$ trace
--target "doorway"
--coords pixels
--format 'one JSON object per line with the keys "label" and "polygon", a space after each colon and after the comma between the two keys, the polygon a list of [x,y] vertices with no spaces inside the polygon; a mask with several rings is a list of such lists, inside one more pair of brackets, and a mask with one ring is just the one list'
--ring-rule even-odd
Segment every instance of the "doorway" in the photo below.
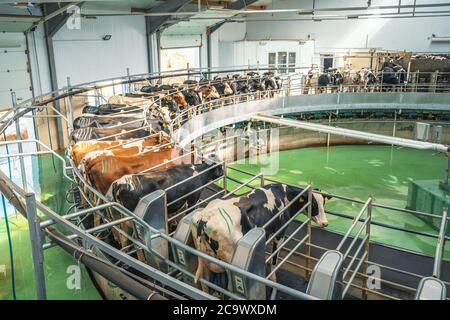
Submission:
{"label": "doorway", "polygon": [[325,71],[331,68],[333,68],[333,61],[334,59],[333,55],[322,55],[321,57],[323,70]]}

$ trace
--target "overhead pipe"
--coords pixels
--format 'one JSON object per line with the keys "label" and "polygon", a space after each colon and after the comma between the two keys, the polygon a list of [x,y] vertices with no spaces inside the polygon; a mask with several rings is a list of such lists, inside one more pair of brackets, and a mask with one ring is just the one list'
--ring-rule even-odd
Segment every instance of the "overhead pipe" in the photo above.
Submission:
{"label": "overhead pipe", "polygon": [[264,114],[258,114],[251,117],[252,119],[262,121],[285,125],[309,130],[354,138],[381,143],[406,147],[423,150],[429,150],[447,153],[450,152],[449,146],[440,144],[413,140],[371,133],[348,129],[341,128],[296,120],[292,120]]}
{"label": "overhead pipe", "polygon": [[[383,10],[394,10],[398,11],[404,9],[433,8],[446,7],[450,7],[450,3],[429,3],[431,4],[401,5],[393,5],[362,7],[338,7],[316,8],[313,9],[314,12],[343,11],[360,11]],[[139,12],[127,13],[96,13],[82,14],[81,17],[108,16],[148,16],[152,17],[169,16],[190,16],[200,14],[196,11],[187,11],[181,12],[151,12],[143,13]],[[214,8],[209,8],[209,11],[221,12],[234,15],[243,14],[263,14],[286,13],[292,13],[307,14],[311,13],[312,9],[280,9],[258,10],[238,10]],[[222,19],[231,18],[229,17],[222,17]],[[212,19],[216,17],[211,17],[208,19]]]}

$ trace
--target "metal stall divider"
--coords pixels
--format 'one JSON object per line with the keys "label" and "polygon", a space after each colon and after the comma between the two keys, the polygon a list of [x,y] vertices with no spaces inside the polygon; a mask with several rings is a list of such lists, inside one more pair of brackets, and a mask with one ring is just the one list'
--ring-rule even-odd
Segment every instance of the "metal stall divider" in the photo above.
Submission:
{"label": "metal stall divider", "polygon": [[[195,274],[197,269],[198,263],[197,256],[172,243],[171,246],[172,253],[174,258],[174,262],[184,269],[193,274]],[[173,237],[183,243],[193,248],[195,248],[194,242],[190,228],[190,223],[192,218],[195,213],[203,209],[199,208],[188,214],[184,216],[178,224],[177,228]],[[195,284],[193,279],[184,274],[183,275],[182,280],[186,283],[190,285],[200,287],[200,283]]]}
{"label": "metal stall divider", "polygon": [[[140,200],[134,211],[134,213],[148,224],[161,232],[166,233],[168,232],[168,228],[166,198],[165,192],[162,190],[157,190],[140,199]],[[138,236],[149,249],[149,252],[145,251],[145,256],[148,263],[152,266],[164,272],[168,272],[168,266],[163,260],[156,255],[151,254],[152,250],[156,252],[168,259],[169,257],[169,250],[167,241],[160,237],[158,233],[153,234],[136,223],[136,228]]]}
{"label": "metal stall divider", "polygon": [[[335,250],[329,250],[324,253],[317,263],[313,270],[310,283],[308,284],[307,293],[321,299],[344,299],[351,285],[363,263],[367,263],[369,254],[370,227],[372,215],[372,205],[373,199],[369,197],[357,216],[353,219],[352,223]],[[362,217],[365,212],[367,217],[365,217],[349,245],[344,248],[344,244],[351,238],[351,234]],[[356,248],[352,257],[346,266],[344,266],[346,259],[350,258],[350,253]],[[354,269],[350,269],[360,254],[362,253]],[[366,231],[364,236],[361,240],[360,236],[363,231]],[[350,275],[349,279],[345,280],[347,275]]]}
{"label": "metal stall divider", "polygon": [[[262,228],[254,228],[247,233],[240,239],[238,240],[231,262],[234,265],[242,269],[250,272],[261,277],[266,277],[265,248],[265,230]],[[266,286],[259,282],[249,278],[244,277],[240,274],[230,271],[229,273],[230,284],[232,291],[243,296],[244,298],[252,300],[266,300]]]}
{"label": "metal stall divider", "polygon": [[336,250],[329,250],[323,254],[313,269],[306,293],[321,299],[330,300],[340,299],[342,292],[342,286],[339,284],[342,283],[342,266],[344,259],[343,254]]}
{"label": "metal stall divider", "polygon": [[441,268],[443,253],[445,246],[445,237],[447,226],[448,208],[444,208],[442,216],[440,230],[436,245],[436,250],[433,268],[433,275],[429,277],[424,277],[420,282],[415,296],[415,300],[445,300],[447,296],[447,292],[445,283],[440,279],[441,273]]}
{"label": "metal stall divider", "polygon": [[[265,277],[266,273],[265,254],[265,230],[261,228],[255,228],[250,231],[241,238],[237,243],[232,256],[231,264],[261,277]],[[243,277],[241,274],[227,270],[228,282],[228,290],[246,299],[258,300],[266,298],[266,286],[259,282],[249,278]],[[197,256],[172,243],[172,251],[175,263],[192,274],[196,273],[198,262]],[[177,229],[173,237],[176,239],[189,246],[195,248],[190,227],[191,221],[194,214],[203,209],[198,209],[183,217],[178,225]],[[196,285],[193,279],[184,274],[182,279],[186,283],[200,288],[200,282]]]}

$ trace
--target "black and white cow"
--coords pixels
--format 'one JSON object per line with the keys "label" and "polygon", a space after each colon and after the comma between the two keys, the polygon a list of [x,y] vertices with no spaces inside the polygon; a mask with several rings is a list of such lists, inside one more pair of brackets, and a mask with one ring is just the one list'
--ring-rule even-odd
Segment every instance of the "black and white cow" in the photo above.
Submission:
{"label": "black and white cow", "polygon": [[274,90],[281,89],[281,80],[278,76],[277,78],[273,72],[267,72],[263,74],[263,80],[264,86],[266,90]]}
{"label": "black and white cow", "polygon": [[98,116],[90,114],[85,114],[81,116],[74,119],[73,124],[73,128],[76,129],[90,127],[99,128],[118,127],[122,125],[127,127],[138,128],[144,126],[145,122],[142,118],[142,112],[140,113],[132,113],[124,115],[102,116]]}
{"label": "black and white cow", "polygon": [[248,85],[251,92],[264,91],[266,90],[265,79],[262,78],[258,73],[254,72],[251,72],[246,75],[250,76],[249,80],[248,81]]}
{"label": "black and white cow", "polygon": [[224,96],[228,96],[234,94],[234,92],[232,88],[230,86],[227,80],[227,78],[221,77],[215,77],[213,82],[212,83],[212,87],[213,85],[221,97]]}
{"label": "black and white cow", "polygon": [[184,84],[189,85],[197,85],[198,83],[198,81],[190,79],[186,80],[182,83]]}
{"label": "black and white cow", "polygon": [[180,108],[176,101],[174,100],[172,96],[168,95],[167,96],[161,97],[160,102],[161,107],[164,108],[168,108],[169,112],[172,114],[178,114],[176,113],[180,112]]}
{"label": "black and white cow", "polygon": [[328,84],[329,85],[332,84],[332,80],[331,75],[329,72],[327,72],[319,75],[318,80],[318,87],[317,89],[319,93],[326,93]]}
{"label": "black and white cow", "polygon": [[250,87],[248,83],[248,79],[243,77],[237,76],[235,74],[234,79],[233,83],[232,81],[231,87],[235,95],[240,94],[246,94],[250,92]]}
{"label": "black and white cow", "polygon": [[389,89],[394,90],[401,90],[401,86],[407,81],[407,71],[401,66],[391,61],[384,64],[384,67],[382,68],[381,79],[384,89],[389,90]]}
{"label": "black and white cow", "polygon": [[149,135],[154,132],[158,132],[163,130],[163,122],[159,119],[149,119],[146,123],[148,127],[137,130],[133,127],[100,128],[88,127],[81,128],[73,130],[70,136],[72,142],[75,143],[82,141],[101,139],[105,141],[115,141],[124,139],[141,138],[145,137]]}
{"label": "black and white cow", "polygon": [[191,89],[186,89],[182,91],[181,92],[185,99],[185,100],[189,106],[194,106],[199,105],[202,103],[201,99],[199,95],[195,90]]}
{"label": "black and white cow", "polygon": [[359,84],[363,86],[362,87],[363,91],[367,92],[371,91],[370,92],[374,91],[376,83],[377,83],[377,78],[373,71],[367,68],[363,68],[358,72],[359,78]]}
{"label": "black and white cow", "polygon": [[[191,229],[196,248],[205,253],[226,262],[230,263],[237,241],[252,228],[264,226],[270,219],[284,208],[297,196],[301,193],[303,189],[283,184],[270,184],[254,190],[247,195],[226,199],[216,199],[210,202],[207,207],[193,215],[191,222]],[[215,279],[226,279],[215,284],[227,289],[226,272],[222,267],[203,259],[199,258],[195,281],[202,277],[211,281]],[[278,230],[308,202],[308,196],[306,192],[281,215],[275,219],[266,228],[266,238],[268,238]],[[325,201],[331,198],[331,196],[324,196],[320,193],[313,191],[312,204],[312,219],[321,227],[326,227],[328,223],[324,208]],[[284,228],[276,237],[273,243],[274,252],[278,243],[284,236],[285,230]],[[278,260],[275,254],[272,265]]]}
{"label": "black and white cow", "polygon": [[[141,198],[157,190],[164,190],[172,186],[177,185],[166,192],[167,204],[172,202],[215,179],[223,175],[223,170],[221,165],[212,168],[216,163],[207,160],[203,164],[192,164],[177,165],[167,169],[143,174],[133,174],[124,176],[112,183],[106,195],[110,199],[118,202],[122,204],[131,211],[135,209]],[[202,190],[201,188],[199,191],[195,192],[184,198],[169,205],[167,209],[169,215],[174,214],[180,210],[193,205],[199,200]],[[179,183],[189,178],[193,178],[185,182]]]}
{"label": "black and white cow", "polygon": [[176,90],[175,86],[164,84],[162,85],[154,85],[156,86],[149,85],[143,86],[140,90],[141,92],[148,93],[157,93],[163,91],[168,91],[166,92],[170,93]]}
{"label": "black and white cow", "polygon": [[124,111],[129,112],[134,111],[138,111],[142,108],[138,106],[130,106],[123,104],[101,104],[103,105],[95,106],[88,106],[84,107],[82,112],[97,115],[109,115],[119,113]]}

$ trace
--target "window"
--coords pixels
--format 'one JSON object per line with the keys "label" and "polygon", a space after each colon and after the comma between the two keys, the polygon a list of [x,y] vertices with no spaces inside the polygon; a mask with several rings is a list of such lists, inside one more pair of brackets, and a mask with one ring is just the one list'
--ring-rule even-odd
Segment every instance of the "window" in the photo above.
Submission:
{"label": "window", "polygon": [[281,74],[285,74],[286,73],[287,59],[287,53],[285,52],[278,52],[278,58],[277,63],[278,61],[278,67]]}
{"label": "window", "polygon": [[268,60],[269,68],[278,68],[280,74],[293,73],[295,73],[296,53],[296,52],[272,52],[268,54]]}
{"label": "window", "polygon": [[295,73],[296,54],[295,52],[289,52],[289,68],[288,72],[291,73]]}
{"label": "window", "polygon": [[328,70],[329,68],[333,68],[333,61],[334,59],[333,55],[321,55],[322,64],[323,70]]}
{"label": "window", "polygon": [[276,68],[276,53],[269,53],[268,61],[269,67],[270,68]]}

